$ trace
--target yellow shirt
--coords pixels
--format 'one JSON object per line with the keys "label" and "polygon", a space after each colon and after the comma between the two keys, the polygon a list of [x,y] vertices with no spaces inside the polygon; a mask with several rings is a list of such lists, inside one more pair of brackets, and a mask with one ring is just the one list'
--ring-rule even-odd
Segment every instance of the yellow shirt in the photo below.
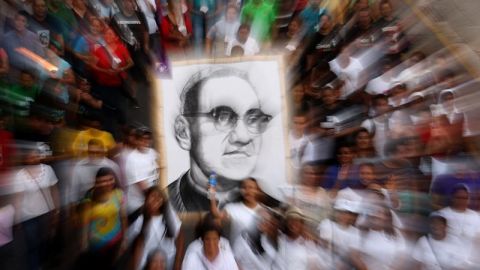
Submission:
{"label": "yellow shirt", "polygon": [[116,143],[112,136],[109,132],[103,131],[96,129],[91,128],[79,132],[75,139],[73,143],[73,150],[76,156],[82,156],[86,154],[88,146],[88,142],[92,139],[96,139],[101,141],[107,151],[111,150],[116,144]]}

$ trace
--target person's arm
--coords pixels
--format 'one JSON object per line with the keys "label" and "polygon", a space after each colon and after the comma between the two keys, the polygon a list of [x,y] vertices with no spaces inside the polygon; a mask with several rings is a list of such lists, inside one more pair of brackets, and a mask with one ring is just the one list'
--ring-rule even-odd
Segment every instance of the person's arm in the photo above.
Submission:
{"label": "person's arm", "polygon": [[210,200],[210,211],[214,217],[221,219],[222,221],[225,220],[228,216],[228,215],[226,211],[222,211],[218,209],[217,202],[215,198],[215,193],[214,188],[210,188],[210,190],[209,192],[211,193]]}
{"label": "person's arm", "polygon": [[4,49],[2,48],[0,48],[0,74],[7,74],[9,70],[9,61],[8,56]]}
{"label": "person's arm", "polygon": [[182,260],[184,256],[185,250],[185,236],[183,230],[180,230],[180,231],[175,241],[176,251],[174,265],[174,270],[180,270],[182,267]]}
{"label": "person's arm", "polygon": [[367,266],[366,266],[361,257],[361,253],[358,251],[354,250],[350,252],[349,256],[351,264],[353,265],[355,269],[360,270],[368,270]]}

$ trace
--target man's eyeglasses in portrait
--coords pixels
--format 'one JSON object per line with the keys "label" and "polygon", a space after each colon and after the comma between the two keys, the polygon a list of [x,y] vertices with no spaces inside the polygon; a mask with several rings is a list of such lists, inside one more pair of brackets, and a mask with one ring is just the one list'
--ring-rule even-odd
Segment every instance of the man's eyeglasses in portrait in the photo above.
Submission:
{"label": "man's eyeglasses in portrait", "polygon": [[227,106],[219,106],[214,108],[210,112],[188,113],[183,115],[186,117],[207,117],[213,120],[216,130],[224,132],[233,130],[237,125],[239,119],[242,119],[248,131],[253,134],[259,134],[263,133],[266,129],[269,123],[273,116],[263,113],[259,108],[248,110],[243,117],[240,118],[238,114],[231,108]]}

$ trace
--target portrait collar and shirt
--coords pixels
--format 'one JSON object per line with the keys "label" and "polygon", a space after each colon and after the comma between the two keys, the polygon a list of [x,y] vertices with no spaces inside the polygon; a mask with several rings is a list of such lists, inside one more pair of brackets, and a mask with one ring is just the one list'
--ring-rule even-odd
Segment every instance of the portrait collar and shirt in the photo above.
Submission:
{"label": "portrait collar and shirt", "polygon": [[[171,183],[168,187],[170,201],[175,210],[182,212],[187,211],[187,212],[194,211],[210,211],[210,201],[207,190],[204,189],[197,185],[193,179],[189,170],[178,179]],[[217,198],[219,207],[222,208],[226,204],[230,202],[235,202],[239,201],[241,196],[239,187],[238,187],[223,194],[217,194],[221,196]]]}

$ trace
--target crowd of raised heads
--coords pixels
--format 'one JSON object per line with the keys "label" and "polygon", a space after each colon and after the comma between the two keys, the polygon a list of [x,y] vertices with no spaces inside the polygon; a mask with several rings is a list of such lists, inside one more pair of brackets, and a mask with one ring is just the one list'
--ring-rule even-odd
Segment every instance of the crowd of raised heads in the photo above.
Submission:
{"label": "crowd of raised heads", "polygon": [[[478,269],[480,241],[479,107],[475,67],[468,63],[479,56],[464,46],[446,49],[429,22],[435,8],[435,1],[366,0],[45,0],[2,0],[0,4],[0,269],[179,269],[190,270],[273,269],[277,270],[332,269]],[[289,131],[288,166],[292,176],[288,184],[275,187],[281,196],[273,197],[263,192],[256,178],[248,177],[240,183],[238,200],[221,205],[214,186],[208,186],[208,211],[184,213],[172,206],[158,166],[159,155],[153,147],[155,137],[141,112],[151,106],[148,102],[155,77],[171,77],[170,63],[175,60],[230,57],[239,61],[255,55],[282,55],[284,60]]]}

